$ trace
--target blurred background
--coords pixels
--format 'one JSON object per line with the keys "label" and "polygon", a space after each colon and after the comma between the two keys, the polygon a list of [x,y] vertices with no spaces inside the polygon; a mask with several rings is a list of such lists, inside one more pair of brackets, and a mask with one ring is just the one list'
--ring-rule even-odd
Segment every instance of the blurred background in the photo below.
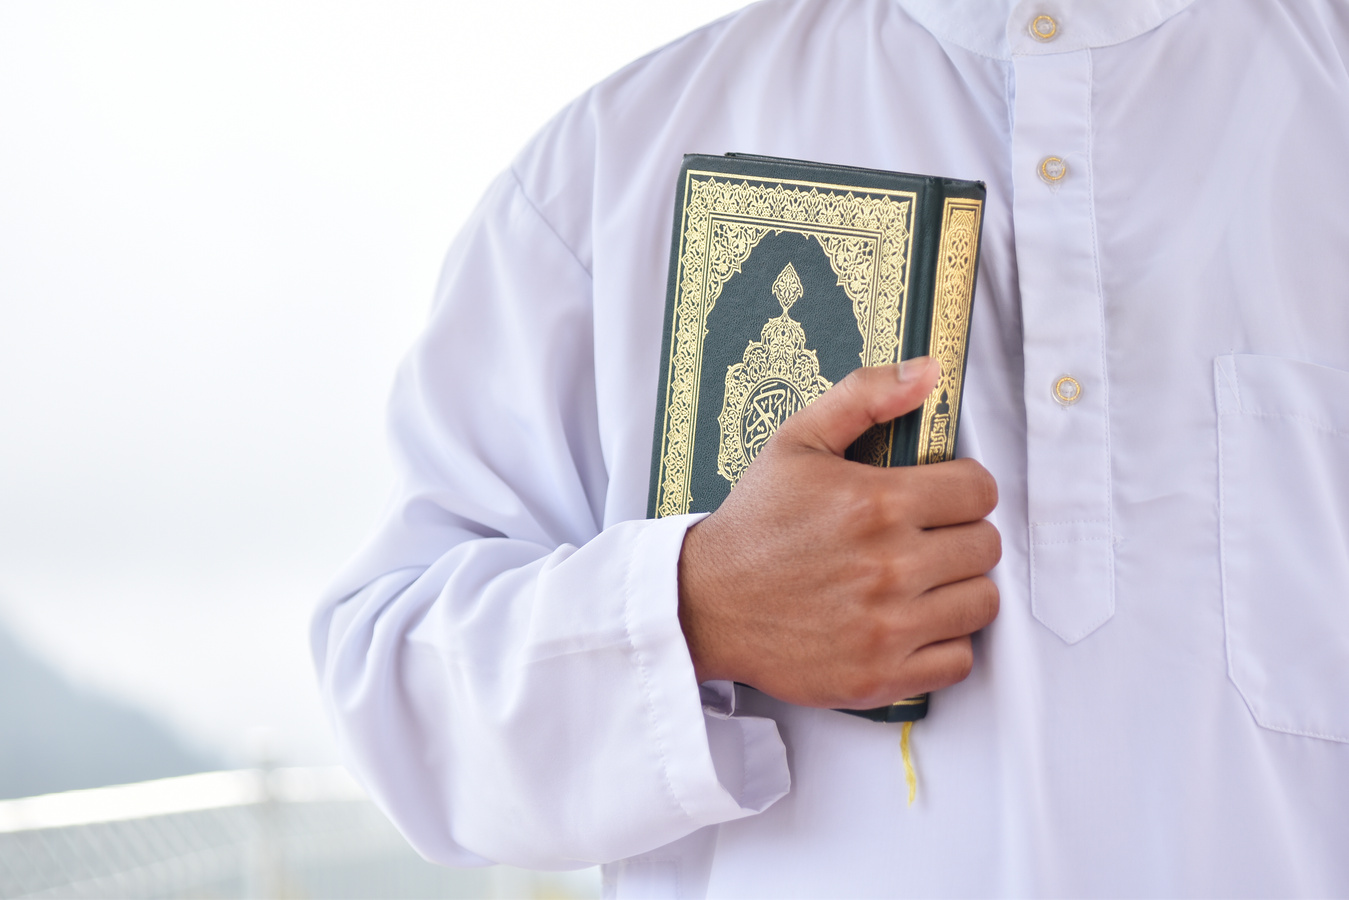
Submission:
{"label": "blurred background", "polygon": [[[544,881],[506,870],[448,881],[440,870],[402,882],[323,875],[315,858],[352,858],[342,840],[416,861],[342,773],[314,691],[305,630],[317,593],[372,526],[392,479],[384,450],[383,405],[396,363],[424,320],[443,251],[489,181],[564,103],[623,64],[741,5],[740,0],[492,2],[83,2],[0,0],[0,896],[375,895],[583,895],[599,890],[594,872]],[[102,848],[96,865],[65,849],[77,832]]]}

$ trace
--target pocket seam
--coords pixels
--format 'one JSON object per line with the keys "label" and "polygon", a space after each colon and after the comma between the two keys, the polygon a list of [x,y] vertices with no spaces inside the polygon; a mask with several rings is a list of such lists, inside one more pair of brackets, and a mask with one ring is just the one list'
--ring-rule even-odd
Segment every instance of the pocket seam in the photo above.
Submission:
{"label": "pocket seam", "polygon": [[1229,412],[1220,414],[1224,416],[1239,415],[1265,419],[1288,419],[1298,421],[1315,429],[1337,437],[1349,437],[1349,431],[1343,430],[1307,415],[1296,413],[1272,413],[1243,411],[1238,413]]}
{"label": "pocket seam", "polygon": [[[1220,583],[1224,631],[1224,646],[1228,679],[1237,691],[1252,718],[1258,726],[1269,731],[1341,743],[1349,743],[1349,734],[1332,734],[1269,723],[1258,711],[1236,675],[1232,643],[1232,626],[1229,616],[1231,601],[1228,585],[1227,496],[1226,458],[1223,422],[1234,416],[1247,416],[1263,419],[1291,419],[1331,436],[1343,438],[1349,437],[1349,432],[1333,427],[1316,418],[1298,413],[1270,413],[1245,410],[1242,404],[1239,373],[1233,356],[1215,358],[1215,383],[1217,455]],[[1224,408],[1222,376],[1229,374],[1230,378],[1228,385],[1237,402],[1236,410]]]}

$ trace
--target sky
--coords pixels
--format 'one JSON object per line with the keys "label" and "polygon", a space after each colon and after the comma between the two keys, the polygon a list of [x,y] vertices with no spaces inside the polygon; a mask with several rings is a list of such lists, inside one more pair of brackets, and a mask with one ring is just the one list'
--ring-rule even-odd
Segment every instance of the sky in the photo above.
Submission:
{"label": "sky", "polygon": [[307,619],[324,584],[371,528],[393,480],[383,437],[383,407],[395,366],[423,322],[444,250],[488,183],[550,116],[591,84],[638,56],[742,5],[738,0],[535,2],[293,2],[85,2],[0,0],[0,558],[0,622],[75,681],[163,716],[188,740],[239,766],[264,747],[281,763],[322,764],[338,759],[318,704],[307,648]]}

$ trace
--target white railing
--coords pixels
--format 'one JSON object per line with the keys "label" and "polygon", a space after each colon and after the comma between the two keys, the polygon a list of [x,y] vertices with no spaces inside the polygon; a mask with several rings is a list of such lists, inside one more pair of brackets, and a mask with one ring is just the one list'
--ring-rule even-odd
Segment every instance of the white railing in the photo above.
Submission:
{"label": "white railing", "polygon": [[578,898],[599,896],[599,879],[594,870],[569,873],[534,873],[500,867],[471,870],[450,870],[423,862],[341,768],[284,768],[214,772],[113,787],[0,801],[0,898],[176,898],[180,897],[335,898],[543,897]]}

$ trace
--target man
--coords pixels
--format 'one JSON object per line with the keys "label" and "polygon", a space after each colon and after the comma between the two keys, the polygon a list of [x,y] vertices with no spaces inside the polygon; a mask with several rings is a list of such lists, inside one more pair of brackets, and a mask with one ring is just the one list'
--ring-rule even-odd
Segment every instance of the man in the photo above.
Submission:
{"label": "man", "polygon": [[[1344,894],[1349,888],[1349,404],[1349,74],[1349,14],[1340,3],[1159,0],[1146,3],[775,0],[723,19],[624,69],[564,110],[494,185],[448,257],[431,323],[401,371],[390,413],[402,478],[380,532],[337,581],[315,622],[315,654],[349,764],[422,853],[445,864],[606,865],[607,889],[621,896],[1161,895]],[[863,426],[917,405],[937,374],[928,362],[851,376],[783,426],[717,514],[644,521],[674,177],[683,153],[736,151],[985,180],[988,198],[957,462],[924,470],[872,472],[836,458]],[[920,799],[907,807],[897,730],[826,708],[871,705],[942,686],[914,733]]]}

